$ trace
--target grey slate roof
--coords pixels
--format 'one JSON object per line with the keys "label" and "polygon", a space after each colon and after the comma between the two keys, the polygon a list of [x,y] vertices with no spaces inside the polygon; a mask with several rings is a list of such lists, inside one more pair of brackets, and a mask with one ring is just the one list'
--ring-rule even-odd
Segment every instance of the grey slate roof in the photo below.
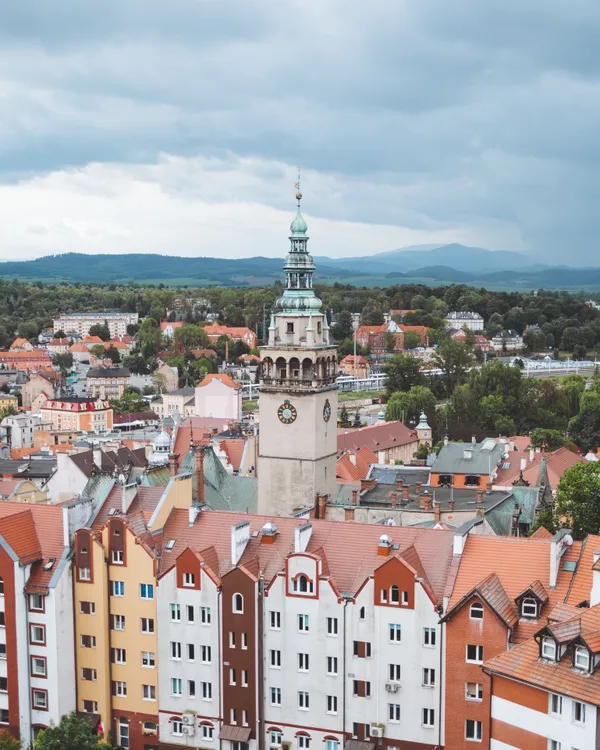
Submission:
{"label": "grey slate roof", "polygon": [[486,513],[486,518],[497,535],[511,535],[512,516],[515,506],[518,505],[521,510],[518,523],[533,524],[535,517],[535,510],[539,497],[539,489],[535,487],[514,486],[505,500]]}
{"label": "grey slate roof", "polygon": [[87,372],[86,376],[88,379],[97,377],[101,378],[114,377],[130,377],[130,373],[129,369],[122,367],[116,367],[108,368],[101,367],[97,368],[90,368]]}
{"label": "grey slate roof", "polygon": [[169,392],[167,395],[170,396],[191,396],[195,394],[195,388],[192,386],[186,385],[174,391]]}
{"label": "grey slate roof", "polygon": [[0,459],[0,474],[9,474],[17,478],[48,478],[54,473],[57,463],[55,458],[37,459],[32,460],[27,458],[22,460],[8,459]]}
{"label": "grey slate roof", "polygon": [[[443,446],[432,467],[433,472],[441,474],[465,474],[470,475],[487,474],[496,467],[497,462],[501,460],[505,447],[489,438],[479,443],[449,443]],[[471,451],[471,458],[465,457],[465,452]]]}

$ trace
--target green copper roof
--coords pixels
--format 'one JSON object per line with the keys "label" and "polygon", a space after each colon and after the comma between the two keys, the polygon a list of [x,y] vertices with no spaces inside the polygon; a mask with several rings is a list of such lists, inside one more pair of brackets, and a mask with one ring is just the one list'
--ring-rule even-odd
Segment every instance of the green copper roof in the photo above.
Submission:
{"label": "green copper roof", "polygon": [[305,235],[308,229],[307,224],[300,211],[299,208],[295,217],[290,226],[290,229],[293,235]]}

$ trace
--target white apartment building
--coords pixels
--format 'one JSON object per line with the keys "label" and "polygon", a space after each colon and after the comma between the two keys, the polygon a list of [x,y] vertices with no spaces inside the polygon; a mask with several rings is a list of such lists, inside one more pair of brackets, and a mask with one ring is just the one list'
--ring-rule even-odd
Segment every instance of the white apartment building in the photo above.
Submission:
{"label": "white apartment building", "polygon": [[81,313],[63,314],[57,319],[53,321],[53,329],[55,333],[62,330],[67,335],[75,333],[83,337],[87,336],[91,327],[95,325],[103,325],[106,321],[112,338],[127,335],[127,325],[136,325],[139,320],[139,313],[106,312],[93,312],[91,313]]}
{"label": "white apartment building", "polygon": [[447,314],[445,318],[446,326],[449,328],[462,329],[466,327],[468,330],[475,331],[482,331],[484,328],[484,320],[482,316],[477,313],[471,312],[458,312],[454,311]]}

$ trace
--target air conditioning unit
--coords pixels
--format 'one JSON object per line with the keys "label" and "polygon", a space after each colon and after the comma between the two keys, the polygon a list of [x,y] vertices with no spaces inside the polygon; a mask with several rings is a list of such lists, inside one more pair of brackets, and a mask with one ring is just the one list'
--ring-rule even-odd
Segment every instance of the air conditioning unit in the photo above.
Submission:
{"label": "air conditioning unit", "polygon": [[193,736],[195,732],[195,727],[192,725],[184,725],[183,728],[183,734],[189,736]]}
{"label": "air conditioning unit", "polygon": [[388,682],[386,683],[385,684],[385,689],[387,692],[391,692],[393,693],[397,692],[400,686],[398,683]]}
{"label": "air conditioning unit", "polygon": [[373,738],[382,738],[383,736],[383,728],[377,725],[371,725],[370,728],[370,736]]}
{"label": "air conditioning unit", "polygon": [[182,723],[186,726],[193,726],[195,723],[195,715],[193,714],[188,714],[184,713],[182,716]]}

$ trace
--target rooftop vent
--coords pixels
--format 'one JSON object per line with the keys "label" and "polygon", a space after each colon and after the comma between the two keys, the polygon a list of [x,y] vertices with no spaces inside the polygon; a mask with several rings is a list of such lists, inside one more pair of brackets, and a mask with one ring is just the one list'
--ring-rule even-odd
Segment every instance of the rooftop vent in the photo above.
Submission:
{"label": "rooftop vent", "polygon": [[463,455],[464,459],[470,460],[472,457],[472,451],[470,448],[463,450]]}
{"label": "rooftop vent", "polygon": [[46,571],[50,571],[54,565],[56,561],[56,557],[50,557],[44,566],[44,570]]}

